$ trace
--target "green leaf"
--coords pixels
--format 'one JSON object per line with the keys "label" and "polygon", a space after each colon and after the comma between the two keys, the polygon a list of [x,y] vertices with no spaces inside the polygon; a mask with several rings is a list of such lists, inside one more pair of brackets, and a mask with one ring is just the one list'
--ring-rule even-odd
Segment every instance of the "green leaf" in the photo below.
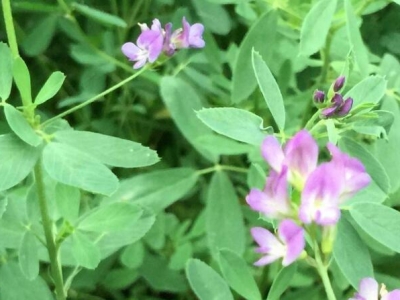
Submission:
{"label": "green leaf", "polygon": [[131,269],[139,268],[143,261],[145,252],[145,249],[142,242],[138,241],[127,246],[123,251],[120,258],[122,264]]}
{"label": "green leaf", "polygon": [[355,54],[355,60],[363,77],[367,76],[369,72],[369,67],[368,52],[363,42],[361,34],[359,28],[357,24],[357,18],[352,6],[350,0],[344,0],[344,4],[346,15],[346,24],[347,32],[349,39],[351,45]]}
{"label": "green leaf", "polygon": [[181,270],[185,268],[185,265],[188,260],[192,257],[193,253],[193,248],[192,244],[188,242],[183,244],[176,247],[175,251],[171,257],[170,260],[169,265],[168,265],[170,269],[175,270]]}
{"label": "green leaf", "polygon": [[221,249],[226,248],[233,251],[238,254],[243,254],[245,247],[245,230],[243,218],[238,198],[236,196],[234,187],[228,177],[224,172],[220,171],[215,173],[212,178],[207,196],[206,211],[206,224],[208,245],[213,255],[216,256]]}
{"label": "green leaf", "polygon": [[37,243],[36,238],[31,231],[26,231],[23,237],[20,245],[18,254],[19,264],[22,272],[27,279],[31,281],[38,277],[39,273],[39,263]]}
{"label": "green leaf", "polygon": [[13,60],[11,52],[6,43],[0,42],[0,62],[1,60],[0,69],[0,98],[3,100],[7,100],[10,95],[11,91],[12,84],[13,70]]}
{"label": "green leaf", "polygon": [[240,295],[249,300],[258,300],[262,299],[260,292],[256,283],[245,261],[237,254],[230,250],[224,249],[219,252],[218,261],[219,265],[223,275],[230,287],[234,290]]}
{"label": "green leaf", "polygon": [[178,168],[174,169],[161,170],[135,176],[131,178],[122,181],[119,188],[110,198],[104,201],[113,202],[117,201],[130,202],[141,206],[145,206],[151,209],[155,212],[159,212],[184,196],[190,190],[191,190],[198,180],[198,174],[195,170],[188,168]]}
{"label": "green leaf", "polygon": [[285,124],[285,109],[283,100],[281,92],[277,83],[275,79],[267,65],[264,61],[260,54],[253,49],[252,50],[252,63],[255,75],[259,86],[264,98],[271,113],[279,129],[283,131]]}
{"label": "green leaf", "polygon": [[43,165],[48,174],[55,180],[65,184],[77,187],[90,192],[106,195],[112,194],[118,187],[118,179],[111,171],[97,160],[86,154],[70,146],[55,142],[47,144],[43,152]]}
{"label": "green leaf", "polygon": [[52,73],[43,86],[36,97],[34,101],[35,105],[39,105],[45,102],[54,96],[60,89],[65,79],[65,75],[61,72],[57,71]]}
{"label": "green leaf", "polygon": [[337,0],[320,0],[315,4],[307,14],[304,19],[301,29],[300,38],[300,54],[305,56],[309,56],[313,54],[322,48],[324,44],[329,31],[336,8],[337,4]]}
{"label": "green leaf", "polygon": [[105,232],[118,231],[131,226],[139,219],[143,212],[138,206],[128,203],[119,202],[121,203],[113,203],[109,205],[101,206],[97,208],[92,210],[85,216],[81,220],[78,225],[79,229],[84,231],[101,232]]}
{"label": "green leaf", "polygon": [[274,280],[268,294],[267,300],[277,300],[281,299],[281,296],[285,291],[288,287],[294,275],[296,274],[297,270],[297,263],[293,263],[287,267],[282,268]]}
{"label": "green leaf", "polygon": [[1,219],[3,215],[6,210],[8,202],[8,197],[6,197],[2,195],[0,195],[0,219]]}
{"label": "green leaf", "polygon": [[21,57],[18,57],[14,59],[13,68],[13,74],[14,80],[21,95],[21,98],[26,100],[27,101],[32,102],[31,89],[31,85],[30,74],[28,68],[25,63]]}
{"label": "green leaf", "polygon": [[260,146],[266,135],[262,130],[263,120],[258,116],[245,110],[234,108],[225,107],[223,108],[211,108],[203,109],[197,112],[198,118],[205,124],[216,132],[236,140],[250,144]]}
{"label": "green leaf", "polygon": [[56,141],[65,144],[85,153],[107,165],[125,168],[134,168],[148,166],[154,164],[159,161],[159,159],[156,152],[135,142],[114,137],[86,131],[74,131],[69,130],[56,132],[54,136]]}
{"label": "green leaf", "polygon": [[361,239],[358,234],[345,216],[342,216],[338,224],[337,235],[334,245],[333,254],[338,266],[341,270],[343,274],[355,289],[358,289],[359,283],[362,278],[369,277],[374,277],[373,268],[370,255],[367,247]]}
{"label": "green leaf", "polygon": [[218,157],[204,149],[201,144],[197,142],[198,138],[205,135],[211,135],[213,132],[198,119],[195,112],[203,108],[201,100],[195,90],[191,86],[181,79],[174,77],[170,77],[166,76],[161,81],[161,95],[165,104],[167,107],[176,125],[187,140],[206,158],[213,162],[217,161]]}
{"label": "green leaf", "polygon": [[31,30],[29,30],[28,34],[23,41],[22,46],[25,54],[29,56],[36,56],[41,54],[47,49],[50,44],[56,30],[57,23],[59,16],[58,14],[48,14],[48,16],[44,18],[35,24],[34,25]]}
{"label": "green leaf", "polygon": [[50,300],[54,300],[52,294],[45,281],[39,276],[35,279],[31,281],[25,278],[20,269],[17,263],[12,261],[8,261],[8,262],[0,266],[0,299],[5,300]]}
{"label": "green leaf", "polygon": [[387,82],[382,76],[369,76],[360,82],[347,92],[344,97],[345,99],[349,97],[353,98],[353,107],[355,108],[362,104],[368,103],[372,103],[376,104],[379,103],[382,98],[385,94],[386,90]]}
{"label": "green leaf", "polygon": [[98,265],[101,259],[99,250],[97,246],[83,233],[77,230],[75,230],[71,236],[72,242],[72,252],[74,257],[79,265],[85,268],[91,269],[95,269]]}
{"label": "green leaf", "polygon": [[388,194],[390,190],[390,181],[385,169],[383,167],[381,163],[377,160],[375,156],[371,153],[359,143],[347,137],[343,137],[340,141],[340,145],[352,156],[359,158],[364,165],[368,173],[376,183],[382,190],[384,193]]}
{"label": "green leaf", "polygon": [[195,141],[199,143],[206,149],[210,152],[219,155],[237,155],[247,153],[251,151],[252,147],[248,145],[238,142],[224,136],[215,134],[211,135],[202,136]]}
{"label": "green leaf", "polygon": [[5,135],[0,135],[0,175],[0,191],[8,189],[14,186],[23,180],[32,170],[38,158],[40,152],[39,149],[30,146],[22,141],[16,136],[13,134],[7,134]]}
{"label": "green leaf", "polygon": [[96,21],[103,24],[116,26],[124,28],[127,27],[127,23],[122,19],[114,15],[92,8],[91,7],[74,2],[72,5],[74,9],[83,15]]}
{"label": "green leaf", "polygon": [[55,189],[54,197],[57,208],[60,215],[67,220],[72,221],[77,220],[79,213],[80,201],[81,195],[80,197],[80,192],[78,188],[67,185],[57,182]]}
{"label": "green leaf", "polygon": [[186,275],[189,281],[190,286],[200,300],[232,300],[234,299],[230,291],[228,286],[218,273],[216,272],[210,267],[201,261],[197,259],[191,259],[187,261],[186,270]]}
{"label": "green leaf", "polygon": [[240,46],[239,52],[236,59],[233,70],[232,85],[232,100],[234,103],[238,103],[247,98],[254,90],[257,84],[251,62],[251,54],[252,48],[257,49],[262,57],[268,62],[272,59],[272,55],[275,48],[270,46],[274,44],[277,31],[277,13],[271,10],[260,17],[249,30],[243,40]]}
{"label": "green leaf", "polygon": [[36,134],[35,130],[31,126],[25,118],[22,113],[9,104],[4,105],[5,114],[6,118],[9,125],[16,135],[22,140],[28,144],[35,147],[39,146],[42,142],[42,138]]}
{"label": "green leaf", "polygon": [[400,213],[398,211],[383,205],[372,203],[358,203],[351,206],[350,213],[353,218],[357,223],[365,232],[368,235],[380,243],[398,253],[400,253]]}
{"label": "green leaf", "polygon": [[194,6],[198,15],[202,20],[202,22],[207,30],[220,35],[225,35],[229,33],[232,27],[232,24],[230,16],[226,9],[222,6],[209,1],[199,0],[191,0]]}

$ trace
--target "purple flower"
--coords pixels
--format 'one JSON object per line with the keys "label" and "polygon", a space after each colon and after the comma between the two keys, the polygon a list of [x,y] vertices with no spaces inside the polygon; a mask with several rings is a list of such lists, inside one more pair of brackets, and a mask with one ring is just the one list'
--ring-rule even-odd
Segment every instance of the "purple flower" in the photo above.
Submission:
{"label": "purple flower", "polygon": [[379,286],[375,279],[371,278],[365,278],[360,281],[358,292],[359,293],[355,293],[354,297],[348,300],[379,300],[379,293],[381,300],[400,300],[400,289],[396,289],[388,293],[384,284],[379,292]]}
{"label": "purple flower", "polygon": [[339,76],[335,81],[333,87],[333,91],[336,92],[337,92],[343,88],[345,81],[345,76]]}
{"label": "purple flower", "polygon": [[309,132],[305,130],[301,130],[291,139],[287,143],[283,151],[278,141],[274,136],[267,136],[264,140],[261,148],[262,154],[265,159],[274,170],[279,173],[282,171],[283,166],[287,166],[289,171],[288,176],[289,181],[293,183],[296,187],[301,188],[309,174],[316,168],[318,157],[318,145],[312,137]]}
{"label": "purple flower", "polygon": [[348,98],[344,101],[342,95],[335,93],[335,94],[331,100],[331,106],[330,106],[326,108],[321,111],[321,117],[324,118],[332,118],[343,117],[347,115],[350,111],[352,107],[353,103],[353,99],[352,98]]}
{"label": "purple flower", "polygon": [[282,218],[290,214],[290,204],[288,198],[287,168],[285,166],[280,174],[274,171],[270,171],[270,176],[267,178],[266,185],[263,191],[256,189],[251,189],[250,193],[247,195],[246,200],[250,207],[254,210],[263,213],[266,217],[277,219]]}
{"label": "purple flower", "polygon": [[308,224],[314,222],[320,225],[325,226],[336,224],[340,217],[339,200],[340,193],[342,182],[340,177],[341,175],[335,163],[329,162],[331,163],[323,163],[314,170],[307,179],[306,183],[301,195],[301,203],[299,211],[299,218],[303,223]]}
{"label": "purple flower", "polygon": [[257,266],[263,266],[271,263],[282,257],[283,258],[282,265],[287,266],[294,262],[301,254],[304,249],[305,245],[304,232],[303,228],[299,226],[291,220],[285,219],[280,224],[278,228],[278,237],[277,237],[269,231],[260,227],[255,227],[251,229],[251,233],[254,239],[259,246],[255,251],[266,255],[253,264]]}
{"label": "purple flower", "polygon": [[152,63],[158,58],[161,53],[163,48],[164,38],[162,29],[160,23],[158,19],[154,19],[150,30],[146,24],[140,24],[141,29],[142,31],[137,40],[136,45],[134,43],[130,42],[123,44],[122,49],[121,49],[124,55],[127,56],[130,61],[136,61],[133,67],[135,69],[141,68],[143,66],[148,62]]}
{"label": "purple flower", "polygon": [[325,93],[323,91],[317,90],[314,93],[313,98],[315,102],[319,104],[319,103],[323,103],[325,99]]}
{"label": "purple flower", "polygon": [[365,187],[371,182],[371,178],[366,171],[364,165],[357,159],[351,157],[345,153],[341,152],[339,148],[332,144],[328,143],[327,147],[330,152],[332,156],[332,161],[336,166],[337,171],[338,170],[338,174],[341,179],[340,196],[340,203],[352,197],[357,192]]}
{"label": "purple flower", "polygon": [[177,30],[172,33],[171,38],[171,43],[175,49],[190,48],[203,48],[205,45],[202,35],[204,30],[204,26],[202,24],[198,23],[191,25],[186,21],[185,17],[183,17],[182,22],[182,28]]}

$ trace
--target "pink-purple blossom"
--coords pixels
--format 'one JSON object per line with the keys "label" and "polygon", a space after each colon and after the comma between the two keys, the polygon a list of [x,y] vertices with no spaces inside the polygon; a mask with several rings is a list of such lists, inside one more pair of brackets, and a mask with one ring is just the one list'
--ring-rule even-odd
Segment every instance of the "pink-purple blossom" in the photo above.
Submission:
{"label": "pink-purple blossom", "polygon": [[274,171],[271,171],[268,178],[267,177],[266,184],[264,190],[255,189],[251,189],[250,193],[247,195],[246,200],[250,207],[254,210],[262,213],[269,218],[278,219],[284,218],[284,217],[289,215],[291,210],[288,195],[287,169],[285,166],[282,171],[278,173]]}
{"label": "pink-purple blossom", "polygon": [[351,298],[348,300],[400,300],[400,289],[397,289],[390,292],[387,291],[385,286],[383,284],[379,291],[379,286],[376,280],[368,277],[361,280],[359,286],[358,292]]}
{"label": "pink-purple blossom", "polygon": [[294,262],[301,254],[305,246],[304,229],[296,224],[295,222],[289,219],[286,219],[281,221],[278,228],[278,237],[277,237],[269,231],[260,227],[255,227],[251,229],[251,233],[254,239],[259,246],[255,251],[259,253],[265,254],[262,258],[255,262],[254,265],[261,266],[269,264],[283,257],[282,264],[283,266],[287,266]]}
{"label": "pink-purple blossom", "polygon": [[182,22],[183,27],[172,32],[172,23],[167,23],[163,29],[159,19],[154,19],[150,29],[146,24],[139,24],[141,32],[135,44],[131,42],[123,44],[122,49],[123,54],[128,57],[129,60],[136,62],[133,67],[136,69],[143,67],[147,63],[153,63],[163,53],[168,56],[170,56],[174,54],[176,50],[186,48],[201,48],[205,46],[205,43],[202,37],[204,27],[202,24],[198,23],[191,25],[186,21],[185,17],[183,17]]}
{"label": "pink-purple blossom", "polygon": [[269,136],[264,139],[261,149],[262,155],[269,164],[276,172],[280,173],[284,165],[288,167],[288,178],[291,183],[297,186],[302,187],[307,177],[317,166],[318,154],[318,146],[308,131],[304,130],[301,130],[289,140],[283,150],[277,139],[273,136]]}

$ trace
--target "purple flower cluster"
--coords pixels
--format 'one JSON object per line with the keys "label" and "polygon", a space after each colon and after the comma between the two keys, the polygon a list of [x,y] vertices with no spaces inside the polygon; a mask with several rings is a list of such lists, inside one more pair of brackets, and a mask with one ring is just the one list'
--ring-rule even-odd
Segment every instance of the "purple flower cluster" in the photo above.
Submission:
{"label": "purple flower cluster", "polygon": [[[335,145],[328,143],[327,147],[332,156],[331,161],[318,164],[319,149],[316,142],[307,130],[301,130],[291,139],[287,143],[283,149],[277,139],[273,136],[269,136],[264,139],[261,149],[262,155],[271,168],[269,175],[266,180],[266,184],[264,190],[252,189],[245,199],[253,210],[260,212],[268,218],[282,220],[278,228],[279,240],[267,230],[260,228],[253,228],[251,234],[260,247],[256,251],[267,254],[255,264],[264,265],[272,262],[280,257],[284,257],[283,264],[286,265],[294,261],[302,252],[305,246],[304,237],[304,230],[299,224],[309,224],[314,223],[321,226],[331,226],[336,224],[340,217],[340,204],[352,197],[355,193],[369,184],[371,179],[360,161],[340,151]],[[290,199],[292,195],[300,194],[300,199]],[[291,193],[291,187],[299,193]]]}
{"label": "purple flower cluster", "polygon": [[345,76],[339,76],[332,85],[331,90],[332,97],[327,97],[330,99],[327,99],[323,91],[317,90],[314,93],[314,102],[318,107],[322,108],[321,113],[321,118],[338,118],[346,116],[350,111],[352,107],[353,103],[353,99],[349,97],[345,101],[340,93],[340,91],[343,87],[345,82]]}
{"label": "purple flower cluster", "polygon": [[[400,289],[397,289],[390,292],[387,291],[385,286],[383,284],[379,292],[379,286],[376,280],[372,278],[365,278],[360,281],[358,293],[355,294],[354,297],[349,299],[350,300],[400,300]],[[381,296],[379,299],[379,295]]]}
{"label": "purple flower cluster", "polygon": [[167,23],[163,29],[159,20],[154,18],[150,29],[146,24],[139,24],[141,32],[135,44],[131,42],[123,44],[121,49],[124,55],[131,61],[135,61],[133,68],[136,69],[143,67],[147,62],[152,63],[163,53],[169,56],[172,56],[176,50],[186,48],[203,48],[205,45],[202,35],[205,27],[202,24],[198,23],[191,25],[186,21],[185,17],[182,18],[182,28],[176,30],[172,32],[172,23]]}

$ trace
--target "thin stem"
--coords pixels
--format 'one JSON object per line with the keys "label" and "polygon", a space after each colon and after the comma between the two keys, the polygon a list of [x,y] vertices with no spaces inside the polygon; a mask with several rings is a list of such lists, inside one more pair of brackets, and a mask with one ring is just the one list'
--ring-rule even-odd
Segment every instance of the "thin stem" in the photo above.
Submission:
{"label": "thin stem", "polygon": [[330,300],[336,300],[336,296],[335,295],[328,275],[328,271],[326,266],[323,263],[317,241],[315,239],[314,241],[314,247],[315,257],[316,267],[319,274],[321,278],[327,295],[327,299]]}
{"label": "thin stem", "polygon": [[58,257],[58,250],[54,240],[53,227],[52,221],[49,215],[45,190],[42,173],[42,168],[39,160],[34,168],[35,180],[41,215],[43,228],[45,233],[46,243],[50,261],[52,276],[54,281],[56,293],[56,300],[64,300],[66,299],[64,291],[62,272]]}
{"label": "thin stem", "polygon": [[220,170],[232,171],[234,172],[243,173],[247,173],[248,171],[247,169],[233,166],[227,165],[220,165],[218,164],[211,167],[196,171],[197,175],[203,175]]}
{"label": "thin stem", "polygon": [[142,73],[148,69],[145,67],[140,70],[134,74],[122,81],[108,89],[97,95],[78,105],[52,118],[51,118],[43,123],[42,122],[42,126],[44,126],[50,123],[82,108],[92,103],[102,97],[112,92],[130,81],[134,79]]}
{"label": "thin stem", "polygon": [[5,24],[7,36],[10,48],[14,58],[19,57],[19,54],[17,41],[15,33],[11,8],[10,4],[10,0],[2,0],[2,5]]}
{"label": "thin stem", "polygon": [[320,113],[318,109],[317,113],[316,111],[313,116],[309,119],[304,128],[307,130],[310,130],[314,124],[315,120],[318,118]]}

